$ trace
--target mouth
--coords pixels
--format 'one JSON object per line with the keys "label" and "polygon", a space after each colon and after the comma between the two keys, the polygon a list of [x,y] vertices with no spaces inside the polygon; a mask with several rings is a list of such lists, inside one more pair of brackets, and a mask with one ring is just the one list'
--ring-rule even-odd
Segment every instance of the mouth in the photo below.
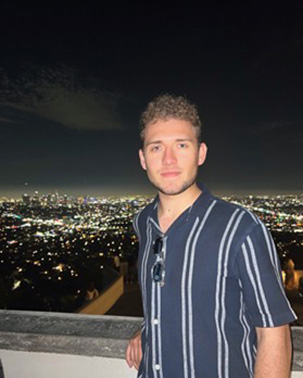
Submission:
{"label": "mouth", "polygon": [[179,171],[164,171],[166,172],[162,172],[159,174],[163,177],[168,178],[173,178],[178,176],[182,173]]}

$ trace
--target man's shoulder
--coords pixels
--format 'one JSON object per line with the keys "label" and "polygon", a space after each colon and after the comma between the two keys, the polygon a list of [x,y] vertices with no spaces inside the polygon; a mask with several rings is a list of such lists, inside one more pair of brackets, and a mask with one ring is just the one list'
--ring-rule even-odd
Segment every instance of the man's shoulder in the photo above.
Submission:
{"label": "man's shoulder", "polygon": [[148,218],[157,204],[155,200],[152,201],[152,202],[147,205],[138,212],[135,215],[133,219],[133,227],[140,241],[140,239],[143,231],[146,226],[146,223]]}
{"label": "man's shoulder", "polygon": [[197,212],[200,213],[200,211],[204,212],[207,207],[207,215],[209,211],[211,214],[211,219],[216,221],[220,219],[223,223],[235,218],[241,217],[242,223],[246,223],[248,227],[251,225],[255,225],[260,223],[259,219],[253,212],[246,208],[242,206],[243,205],[236,201],[227,200],[212,194],[203,184],[199,183],[199,187],[200,187],[204,194],[204,201],[203,199],[203,194],[197,208]]}
{"label": "man's shoulder", "polygon": [[143,221],[145,223],[146,220],[150,215],[153,210],[154,210],[157,205],[157,203],[156,199],[153,199],[150,203],[138,211],[135,215],[134,220],[139,223],[142,224]]}
{"label": "man's shoulder", "polygon": [[232,219],[237,219],[237,218],[241,219],[241,223],[246,226],[244,227],[247,229],[253,228],[262,223],[258,216],[248,209],[244,207],[240,204],[236,202],[232,202],[218,197],[213,196],[213,198],[216,202],[215,207],[217,216],[225,218],[227,222]]}
{"label": "man's shoulder", "polygon": [[260,218],[249,209],[236,202],[230,202],[220,198],[213,197],[215,204],[212,209],[210,218],[209,229],[211,232],[224,240],[229,240],[234,247],[233,250],[237,252],[239,246],[241,246],[243,242],[250,240],[255,245],[259,245],[270,242],[270,232]]}

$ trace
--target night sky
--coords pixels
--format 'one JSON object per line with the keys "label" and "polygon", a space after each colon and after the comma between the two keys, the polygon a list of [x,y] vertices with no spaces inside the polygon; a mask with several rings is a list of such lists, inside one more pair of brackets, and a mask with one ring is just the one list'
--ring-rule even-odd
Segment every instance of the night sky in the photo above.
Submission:
{"label": "night sky", "polygon": [[38,189],[41,194],[57,189],[72,194],[142,194],[152,189],[139,165],[137,150],[140,146],[138,123],[140,114],[146,105],[154,96],[166,92],[186,96],[198,106],[203,125],[202,135],[210,150],[207,159],[198,176],[214,193],[283,193],[302,192],[303,109],[303,1],[265,1],[261,2],[225,1],[202,2],[196,9],[183,3],[129,2],[106,2],[81,1],[63,5],[59,2],[17,2],[2,0],[0,7],[1,20],[0,27],[0,195],[13,195]]}

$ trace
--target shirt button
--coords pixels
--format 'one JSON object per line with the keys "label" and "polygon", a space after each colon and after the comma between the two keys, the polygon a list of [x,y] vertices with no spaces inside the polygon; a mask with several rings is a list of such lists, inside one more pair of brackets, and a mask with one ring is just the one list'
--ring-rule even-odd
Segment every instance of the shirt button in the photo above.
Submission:
{"label": "shirt button", "polygon": [[153,321],[154,325],[158,325],[159,324],[159,320],[155,318]]}
{"label": "shirt button", "polygon": [[160,365],[158,364],[156,364],[155,367],[156,370],[160,370]]}

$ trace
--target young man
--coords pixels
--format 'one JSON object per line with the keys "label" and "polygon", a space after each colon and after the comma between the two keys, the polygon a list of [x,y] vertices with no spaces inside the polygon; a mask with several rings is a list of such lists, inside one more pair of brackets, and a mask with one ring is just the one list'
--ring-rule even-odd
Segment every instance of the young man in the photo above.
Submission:
{"label": "young man", "polygon": [[286,378],[290,375],[291,347],[290,333],[288,324],[296,318],[285,296],[281,280],[281,272],[273,241],[265,227],[255,215],[244,209],[215,197],[202,185],[196,182],[198,167],[204,163],[207,151],[206,145],[200,142],[200,121],[195,107],[182,97],[163,95],[150,102],[142,116],[142,138],[143,146],[139,153],[141,166],[147,173],[149,180],[157,188],[158,194],[154,201],[134,218],[134,227],[139,239],[139,277],[144,309],[144,321],[141,329],[129,343],[126,353],[127,364],[138,369],[138,377],[181,378],[230,378],[263,377]]}

